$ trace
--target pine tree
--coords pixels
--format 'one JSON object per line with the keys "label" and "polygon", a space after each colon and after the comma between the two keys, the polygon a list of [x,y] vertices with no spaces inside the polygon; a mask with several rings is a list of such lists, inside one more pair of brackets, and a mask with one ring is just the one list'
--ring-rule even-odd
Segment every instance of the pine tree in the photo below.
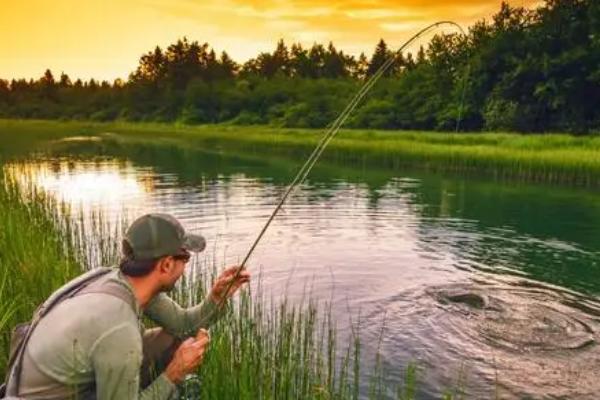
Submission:
{"label": "pine tree", "polygon": [[[10,95],[10,91],[9,82],[6,80],[0,79],[0,102],[4,102],[8,101]],[[1,110],[0,113],[1,115]]]}
{"label": "pine tree", "polygon": [[284,39],[280,39],[277,44],[277,46],[272,56],[273,67],[277,70],[273,73],[281,73],[286,76],[290,76],[290,58],[288,49],[283,40]]}
{"label": "pine tree", "polygon": [[233,79],[239,67],[238,64],[234,62],[224,50],[221,54],[220,60],[221,72],[222,70],[221,77],[224,79]]}
{"label": "pine tree", "polygon": [[46,69],[46,70],[43,76],[40,80],[40,82],[43,86],[47,87],[51,87],[55,85],[56,83],[53,75],[50,69]]}
{"label": "pine tree", "polygon": [[63,87],[70,87],[72,84],[70,79],[68,75],[63,72],[62,72],[60,77],[59,86]]}
{"label": "pine tree", "polygon": [[313,78],[319,78],[323,76],[323,72],[325,56],[326,52],[323,45],[315,43],[311,48],[308,55],[309,59],[310,71],[309,76]]}
{"label": "pine tree", "polygon": [[[376,47],[373,55],[369,63],[367,71],[367,77],[373,76],[387,60],[391,57],[391,53],[388,49],[387,45],[383,39],[380,39]],[[384,75],[385,76],[391,75],[391,73],[388,69]]]}
{"label": "pine tree", "polygon": [[135,72],[130,76],[130,80],[135,81],[144,81],[156,82],[159,80],[164,78],[166,66],[166,58],[162,50],[159,46],[156,46],[154,50],[144,55],[140,58],[138,66]]}
{"label": "pine tree", "polygon": [[310,76],[311,70],[310,59],[309,61],[308,51],[303,48],[301,44],[293,44],[290,51],[290,75],[294,77],[299,77],[306,78]]}
{"label": "pine tree", "polygon": [[56,91],[56,83],[53,75],[51,71],[47,69],[42,77],[39,81],[41,92],[42,97],[49,99],[55,99]]}
{"label": "pine tree", "polygon": [[362,80],[366,79],[369,65],[369,62],[364,52],[361,52],[357,61],[356,64],[353,75],[356,78]]}
{"label": "pine tree", "polygon": [[346,61],[343,52],[338,52],[331,41],[328,46],[327,50],[324,55],[323,76],[329,78],[338,78],[347,76],[347,72],[345,62]]}
{"label": "pine tree", "polygon": [[424,64],[426,61],[426,57],[424,47],[421,45],[417,54],[416,63],[417,65]]}

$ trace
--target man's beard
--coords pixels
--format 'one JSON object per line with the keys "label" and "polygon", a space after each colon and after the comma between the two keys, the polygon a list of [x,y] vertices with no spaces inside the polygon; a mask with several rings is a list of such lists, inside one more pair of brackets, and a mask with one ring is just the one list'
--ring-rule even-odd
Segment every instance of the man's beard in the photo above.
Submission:
{"label": "man's beard", "polygon": [[177,281],[174,281],[173,283],[165,285],[162,286],[160,292],[164,293],[168,293],[172,292],[175,288]]}

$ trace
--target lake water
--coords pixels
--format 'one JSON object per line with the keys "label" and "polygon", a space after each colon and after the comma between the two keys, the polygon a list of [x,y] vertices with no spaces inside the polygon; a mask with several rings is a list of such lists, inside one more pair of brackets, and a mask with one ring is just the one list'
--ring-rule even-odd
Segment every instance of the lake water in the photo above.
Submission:
{"label": "lake water", "polygon": [[[359,323],[366,365],[370,364],[382,331],[382,359],[391,381],[401,381],[406,363],[415,362],[419,368],[419,399],[436,398],[446,387],[462,386],[470,398],[595,399],[600,391],[600,261],[600,192],[400,171],[379,170],[363,165],[320,165],[293,195],[259,245],[249,264],[251,272],[261,272],[265,291],[298,299],[308,287],[314,297],[332,302],[342,341],[348,336],[349,319]],[[151,211],[175,214],[189,230],[203,234],[208,240],[207,255],[223,266],[241,261],[301,162],[260,155],[235,156],[190,150],[183,147],[146,144],[127,145],[104,141],[64,142],[25,160],[6,165],[4,169],[25,184],[31,183],[89,216],[100,213],[118,230],[119,224]]]}

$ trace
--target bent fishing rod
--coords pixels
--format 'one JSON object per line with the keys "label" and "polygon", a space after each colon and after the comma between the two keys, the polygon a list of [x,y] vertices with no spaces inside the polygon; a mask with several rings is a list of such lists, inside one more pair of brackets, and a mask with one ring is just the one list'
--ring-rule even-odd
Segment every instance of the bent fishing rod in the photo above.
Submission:
{"label": "bent fishing rod", "polygon": [[[452,21],[440,21],[426,27],[414,35],[403,44],[393,55],[389,57],[371,77],[369,77],[345,108],[334,121],[321,138],[309,157],[296,174],[251,246],[244,259],[237,269],[235,274],[229,283],[216,308],[219,309],[225,301],[231,289],[245,267],[247,262],[274,219],[293,190],[304,181],[327,146],[360,102],[379,79],[393,64],[398,56],[410,45],[422,36],[434,30],[442,25],[450,25],[456,27],[464,36],[465,33],[461,26]],[[462,102],[459,110],[458,119],[461,119],[462,107]],[[463,84],[463,99],[464,97],[464,86]],[[458,121],[456,130],[458,130]]]}

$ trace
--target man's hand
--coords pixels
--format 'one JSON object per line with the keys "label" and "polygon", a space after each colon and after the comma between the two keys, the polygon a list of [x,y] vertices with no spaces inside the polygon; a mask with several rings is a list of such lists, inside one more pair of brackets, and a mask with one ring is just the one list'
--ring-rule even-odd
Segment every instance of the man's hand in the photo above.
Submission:
{"label": "man's hand", "polygon": [[168,379],[175,384],[181,383],[185,377],[187,375],[195,370],[202,361],[203,356],[210,341],[209,333],[204,329],[200,329],[196,337],[197,338],[189,338],[182,343],[176,351],[171,361],[167,367],[165,373]]}
{"label": "man's hand", "polygon": [[[221,304],[226,300],[225,297],[229,298],[244,284],[250,281],[250,273],[244,269],[240,273],[233,284],[229,287],[237,272],[240,267],[234,266],[225,270],[216,280],[211,290],[210,297],[216,304]],[[225,292],[229,288],[229,290],[226,294]]]}

